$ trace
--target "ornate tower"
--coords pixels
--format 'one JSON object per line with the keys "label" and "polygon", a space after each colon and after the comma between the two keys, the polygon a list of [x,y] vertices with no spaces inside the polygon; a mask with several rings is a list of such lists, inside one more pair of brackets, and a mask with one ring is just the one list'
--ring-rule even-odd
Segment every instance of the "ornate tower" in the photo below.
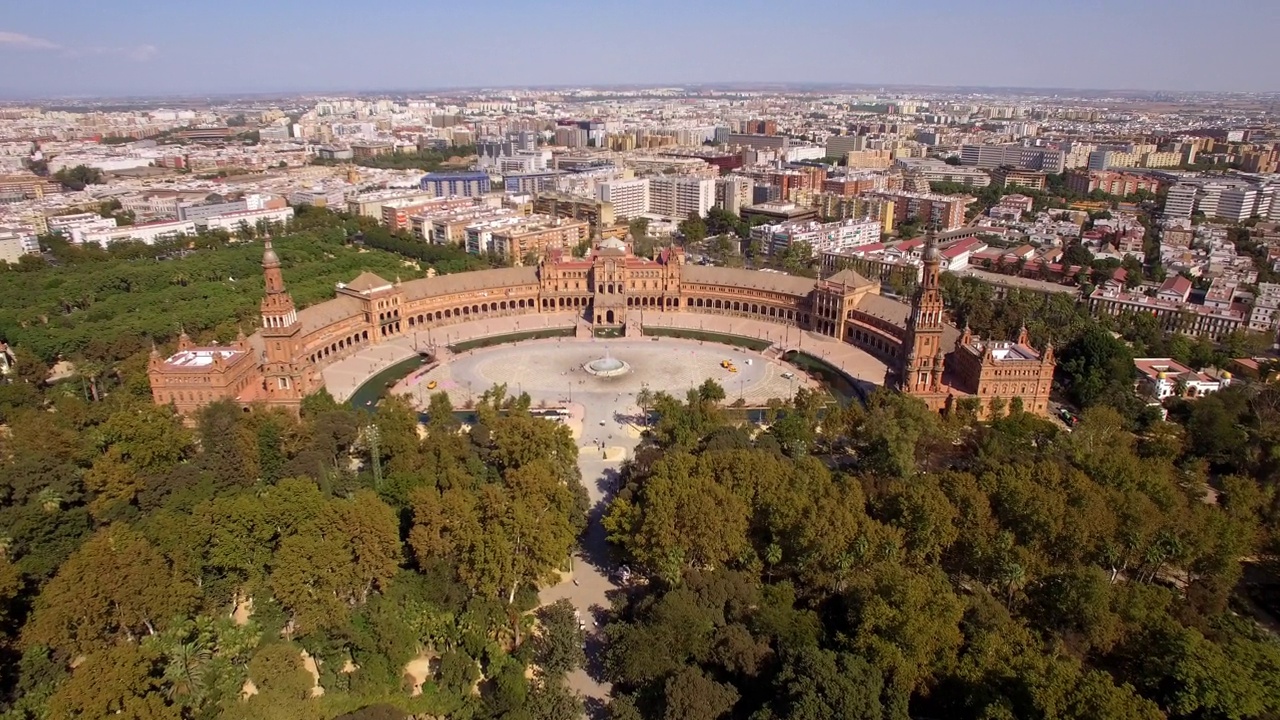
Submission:
{"label": "ornate tower", "polygon": [[941,257],[936,245],[934,236],[931,231],[927,236],[923,256],[923,278],[913,300],[903,345],[906,355],[899,361],[899,389],[906,394],[921,395],[941,392],[944,366],[944,353],[942,342],[944,322],[942,298],[940,288],[940,271]]}
{"label": "ornate tower", "polygon": [[302,334],[295,305],[285,286],[281,271],[281,263],[268,237],[266,241],[262,264],[264,272],[266,294],[261,304],[263,345],[262,366],[267,402],[272,404],[297,406],[303,396],[310,392],[309,369],[300,359]]}

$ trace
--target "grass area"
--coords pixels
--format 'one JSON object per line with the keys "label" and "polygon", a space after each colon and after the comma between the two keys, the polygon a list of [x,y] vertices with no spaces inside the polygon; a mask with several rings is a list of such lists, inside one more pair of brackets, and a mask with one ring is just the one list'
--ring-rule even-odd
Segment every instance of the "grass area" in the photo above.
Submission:
{"label": "grass area", "polygon": [[[94,357],[117,360],[149,347],[150,341],[164,342],[176,337],[182,328],[198,342],[234,340],[238,326],[249,334],[261,323],[259,306],[263,296],[262,243],[243,242],[196,250],[172,259],[106,257],[99,260],[30,269],[0,271],[0,338],[16,346],[25,346],[47,361],[87,351]],[[275,244],[282,262],[285,282],[300,308],[334,297],[336,282],[348,282],[365,270],[387,277],[417,275],[397,255],[375,250],[361,250],[341,244],[341,235],[306,232],[277,238]]]}
{"label": "grass area", "polygon": [[574,337],[576,328],[551,328],[541,330],[493,336],[460,342],[449,346],[450,350],[458,353],[476,349],[511,343],[525,340],[564,337]]}
{"label": "grass area", "polygon": [[624,332],[622,328],[616,327],[595,328],[594,335],[596,338],[609,339],[615,339],[624,337]]}
{"label": "grass area", "polygon": [[769,341],[742,336],[696,330],[673,328],[646,327],[644,331],[647,336],[671,337],[703,341],[740,347],[759,352],[765,350],[771,345]]}

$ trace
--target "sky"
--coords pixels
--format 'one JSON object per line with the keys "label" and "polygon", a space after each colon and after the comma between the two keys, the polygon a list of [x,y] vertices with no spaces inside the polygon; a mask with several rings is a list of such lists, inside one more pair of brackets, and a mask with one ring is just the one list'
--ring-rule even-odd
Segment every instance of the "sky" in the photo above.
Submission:
{"label": "sky", "polygon": [[4,0],[0,20],[0,97],[176,95],[442,89],[453,87],[764,82],[898,84],[1115,89],[1259,91],[1280,90],[1280,61],[1274,51],[1280,34],[1280,3],[1275,0],[654,0],[305,0],[168,0]]}

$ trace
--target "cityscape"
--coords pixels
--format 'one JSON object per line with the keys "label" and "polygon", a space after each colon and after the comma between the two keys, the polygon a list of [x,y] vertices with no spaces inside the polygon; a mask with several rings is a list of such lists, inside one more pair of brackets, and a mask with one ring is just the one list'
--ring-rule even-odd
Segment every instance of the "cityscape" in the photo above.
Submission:
{"label": "cityscape", "polygon": [[[337,53],[352,70],[301,83],[293,66],[234,84],[235,57],[216,78],[168,36],[138,36],[103,18],[115,41],[81,42],[79,16],[58,32],[0,27],[0,60],[16,72],[0,82],[0,719],[279,720],[739,720],[1256,719],[1280,718],[1280,97],[1250,62],[1218,90],[1202,88],[1224,60],[1149,56],[1164,19],[1137,33],[1130,77],[1106,76],[1087,43],[1063,69],[997,68],[983,48],[963,73],[904,43],[884,82],[832,63],[828,30],[796,20],[816,41],[810,74],[772,47],[716,82],[665,57],[644,68],[626,39],[599,61],[611,83],[517,57],[420,72],[363,59],[366,37]],[[682,31],[652,41],[654,54],[682,53]],[[1263,7],[1240,37],[1280,29]],[[281,42],[328,31],[306,16]],[[386,28],[387,58],[401,57],[404,28]],[[243,40],[281,25],[273,7]],[[719,38],[683,58],[728,52]],[[502,54],[503,24],[483,52]],[[594,29],[565,18],[565,37]],[[452,37],[428,53],[461,53]],[[1011,64],[1031,39],[1010,39]]]}

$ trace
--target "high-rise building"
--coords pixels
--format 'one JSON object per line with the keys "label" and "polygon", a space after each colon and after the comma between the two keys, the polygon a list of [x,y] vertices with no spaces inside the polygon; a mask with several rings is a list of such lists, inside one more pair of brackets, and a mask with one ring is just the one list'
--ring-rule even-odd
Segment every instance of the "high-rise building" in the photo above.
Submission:
{"label": "high-rise building", "polygon": [[1001,145],[962,145],[961,150],[961,163],[985,169],[991,169],[1006,165],[1021,169],[1042,171],[1049,173],[1060,173],[1065,169],[1066,153],[1060,150],[1049,148],[1026,146],[1015,144],[1003,144]]}
{"label": "high-rise building", "polygon": [[616,217],[629,219],[640,216],[650,211],[651,204],[649,179],[642,178],[638,179],[605,181],[597,184],[597,199],[601,201],[611,203]]}
{"label": "high-rise building", "polygon": [[1163,212],[1163,218],[1190,218],[1195,208],[1198,187],[1191,184],[1179,183],[1170,188],[1166,196],[1165,206]]}
{"label": "high-rise building", "polygon": [[916,222],[925,227],[944,232],[961,227],[964,223],[965,215],[965,203],[968,198],[921,193],[904,192],[892,193],[887,192],[878,194],[893,202],[895,225],[907,222]]}
{"label": "high-rise building", "polygon": [[674,218],[685,218],[692,214],[704,217],[715,204],[716,187],[714,179],[689,176],[666,176],[649,179],[649,206],[652,213]]}
{"label": "high-rise building", "polygon": [[739,215],[743,207],[753,204],[753,192],[754,184],[750,178],[738,176],[728,176],[716,179],[716,191],[715,206],[735,215]]}
{"label": "high-rise building", "polygon": [[1241,222],[1247,220],[1257,212],[1258,190],[1254,187],[1238,186],[1226,188],[1221,191],[1215,217],[1235,222]]}

